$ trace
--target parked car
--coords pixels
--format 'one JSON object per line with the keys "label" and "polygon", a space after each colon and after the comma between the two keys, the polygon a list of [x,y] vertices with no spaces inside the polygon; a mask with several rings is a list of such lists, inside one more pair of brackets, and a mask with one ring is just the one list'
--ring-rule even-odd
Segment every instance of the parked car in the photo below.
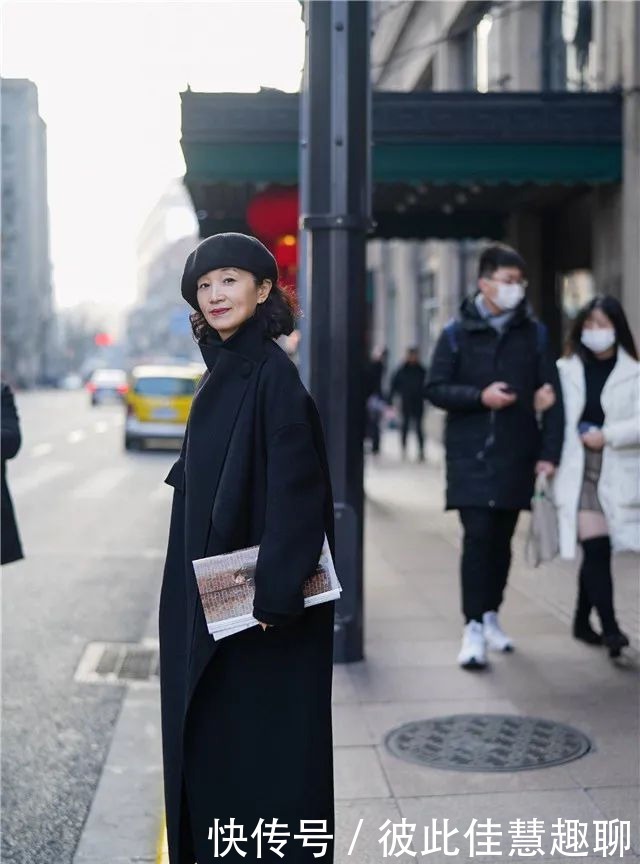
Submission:
{"label": "parked car", "polygon": [[90,394],[91,404],[94,406],[109,401],[121,401],[127,392],[127,376],[125,371],[121,369],[111,369],[106,368],[94,370],[87,383],[87,388]]}
{"label": "parked car", "polygon": [[203,367],[194,365],[178,366],[145,365],[136,367],[130,372],[126,400],[126,413],[124,446],[126,450],[141,449],[150,444],[161,445],[171,444],[177,447],[181,445],[191,404],[197,383],[203,371]]}

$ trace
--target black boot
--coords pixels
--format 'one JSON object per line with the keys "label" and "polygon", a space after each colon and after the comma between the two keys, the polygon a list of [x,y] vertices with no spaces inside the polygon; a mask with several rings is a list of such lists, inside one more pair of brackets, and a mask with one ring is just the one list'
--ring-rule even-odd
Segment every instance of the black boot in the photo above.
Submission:
{"label": "black boot", "polygon": [[611,633],[603,634],[602,639],[603,644],[608,648],[609,656],[612,658],[616,658],[620,656],[622,648],[629,645],[628,637],[622,631],[618,629],[617,632]]}
{"label": "black boot", "polygon": [[593,630],[590,624],[590,617],[591,607],[585,589],[581,571],[578,578],[578,592],[577,603],[573,621],[572,631],[574,638],[591,645],[602,645],[602,635]]}
{"label": "black boot", "polygon": [[589,603],[596,608],[602,627],[602,642],[609,649],[610,657],[619,657],[622,648],[629,644],[626,635],[620,630],[615,615],[613,603],[613,586],[611,572],[611,544],[608,536],[599,536],[582,541],[584,555],[581,570],[581,580],[584,586],[586,596]]}

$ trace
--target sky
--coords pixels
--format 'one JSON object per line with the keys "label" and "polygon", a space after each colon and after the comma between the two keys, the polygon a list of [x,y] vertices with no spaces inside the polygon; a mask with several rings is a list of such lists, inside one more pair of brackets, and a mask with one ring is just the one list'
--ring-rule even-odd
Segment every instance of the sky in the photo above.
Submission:
{"label": "sky", "polygon": [[36,2],[2,2],[2,35],[0,73],[4,77],[28,78],[38,86],[40,114],[47,125],[49,210],[53,280],[57,305],[64,308],[85,301],[120,306],[129,305],[135,297],[136,238],[143,221],[172,178],[184,175],[185,168],[180,147],[180,94],[189,84],[192,90],[215,92],[255,92],[262,86],[297,91],[304,59],[304,32],[298,0],[167,2],[152,0],[89,2],[82,0]]}

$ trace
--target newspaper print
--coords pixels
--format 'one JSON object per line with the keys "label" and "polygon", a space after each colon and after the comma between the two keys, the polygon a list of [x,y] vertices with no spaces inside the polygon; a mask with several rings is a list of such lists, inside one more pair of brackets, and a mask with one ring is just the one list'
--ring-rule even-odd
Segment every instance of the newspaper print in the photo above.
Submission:
{"label": "newspaper print", "polygon": [[[192,561],[209,633],[218,639],[231,635],[259,623],[252,614],[255,591],[255,571],[258,557],[259,545],[224,554]],[[315,573],[304,582],[303,591],[305,607],[339,598],[341,590],[326,536]]]}

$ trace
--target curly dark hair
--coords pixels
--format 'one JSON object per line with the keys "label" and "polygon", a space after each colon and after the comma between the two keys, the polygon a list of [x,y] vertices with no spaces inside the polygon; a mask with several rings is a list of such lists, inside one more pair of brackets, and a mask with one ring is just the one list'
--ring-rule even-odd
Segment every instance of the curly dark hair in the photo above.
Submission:
{"label": "curly dark hair", "polygon": [[[267,299],[256,307],[255,317],[262,322],[265,337],[272,338],[277,338],[283,335],[289,335],[295,328],[297,319],[300,315],[300,309],[293,291],[290,287],[276,283],[272,285]],[[214,331],[201,311],[194,311],[189,315],[194,339],[197,343],[204,340]],[[260,286],[262,281],[254,276],[256,288]]]}

